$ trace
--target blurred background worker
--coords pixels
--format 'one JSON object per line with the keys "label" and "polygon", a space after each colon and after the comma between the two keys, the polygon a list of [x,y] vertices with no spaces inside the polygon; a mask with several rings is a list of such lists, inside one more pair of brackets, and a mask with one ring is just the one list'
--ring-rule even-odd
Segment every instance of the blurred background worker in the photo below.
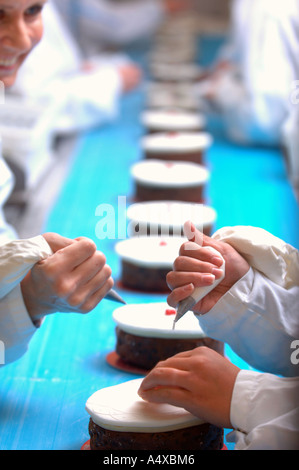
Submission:
{"label": "blurred background worker", "polygon": [[189,10],[192,0],[127,0],[123,1],[101,0],[53,0],[56,6],[84,54],[88,56],[96,54],[103,49],[103,46],[121,46],[143,38],[151,36],[157,29],[165,18],[170,15],[182,13]]}
{"label": "blurred background worker", "polygon": [[41,41],[32,52],[27,62],[22,65],[16,83],[10,91],[11,95],[18,95],[35,100],[49,100],[57,103],[58,109],[53,131],[58,132],[67,132],[80,130],[95,126],[111,120],[117,116],[119,99],[122,94],[133,89],[139,84],[141,77],[141,69],[126,57],[117,62],[104,60],[96,65],[87,68],[83,54],[53,4],[49,1],[44,8],[44,35]]}
{"label": "blurred background worker", "polygon": [[274,2],[270,0],[232,0],[230,39],[221,52],[220,56],[211,76],[202,89],[204,95],[222,115],[228,137],[235,141],[247,144],[257,144],[276,145],[282,142],[282,127],[289,116],[291,111],[291,100],[292,84],[299,76],[299,0],[286,0],[282,2]]}

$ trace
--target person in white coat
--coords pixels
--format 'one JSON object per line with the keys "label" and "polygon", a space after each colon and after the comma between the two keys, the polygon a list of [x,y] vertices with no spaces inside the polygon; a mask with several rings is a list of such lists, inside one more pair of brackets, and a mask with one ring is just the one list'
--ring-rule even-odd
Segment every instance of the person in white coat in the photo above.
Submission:
{"label": "person in white coat", "polygon": [[270,0],[232,0],[231,28],[229,40],[221,52],[212,70],[210,78],[201,89],[206,99],[216,107],[222,117],[227,135],[230,139],[245,144],[280,145],[282,141],[282,128],[290,113],[291,103],[292,83],[299,78],[299,0],[287,0],[283,2],[274,2]]}
{"label": "person in white coat", "polygon": [[102,50],[104,46],[123,46],[144,38],[150,37],[157,30],[164,20],[171,16],[178,14],[189,10],[193,1],[187,0],[127,0],[120,2],[114,2],[110,0],[53,0],[56,6],[84,54],[87,56],[98,54]]}
{"label": "person in white coat", "polygon": [[[210,238],[200,233],[191,225],[188,232],[190,242],[183,243],[179,256],[174,263],[174,269],[167,275],[167,282],[172,291],[168,298],[168,303],[175,308],[180,301],[191,295],[195,287],[206,286],[222,276],[221,265],[225,259],[225,277],[215,288],[194,306],[193,310],[206,334],[211,337],[228,343],[237,354],[257,370],[241,370],[226,358],[207,348],[200,348],[177,355],[158,364],[142,382],[139,393],[143,399],[154,402],[165,402],[182,407],[210,423],[234,430],[226,437],[235,443],[235,449],[299,449],[299,251],[262,229],[251,227],[231,227],[220,229]],[[217,256],[206,247],[213,247],[221,256]]]}
{"label": "person in white coat", "polygon": [[[1,366],[16,360],[27,351],[30,340],[40,325],[44,316],[56,312],[69,312],[86,313],[94,308],[106,295],[113,285],[110,268],[106,263],[105,255],[98,251],[93,241],[85,238],[72,240],[55,233],[49,233],[25,240],[18,240],[14,229],[8,225],[4,217],[3,207],[13,187],[13,177],[1,154],[0,148],[0,324]],[[20,67],[41,39],[43,30],[42,13],[46,0],[0,0],[0,79],[6,89],[14,84]],[[2,355],[4,345],[4,361]]]}
{"label": "person in white coat", "polygon": [[46,2],[43,11],[43,19],[44,29],[43,36],[30,55],[20,68],[14,83],[8,92],[16,96],[20,96],[37,101],[57,103],[57,114],[53,128],[53,132],[62,133],[74,132],[98,126],[104,123],[111,122],[118,116],[120,99],[123,94],[134,89],[139,85],[142,75],[140,67],[127,58],[123,58],[117,62],[105,60],[91,62],[87,64],[86,59],[80,48],[52,2]]}

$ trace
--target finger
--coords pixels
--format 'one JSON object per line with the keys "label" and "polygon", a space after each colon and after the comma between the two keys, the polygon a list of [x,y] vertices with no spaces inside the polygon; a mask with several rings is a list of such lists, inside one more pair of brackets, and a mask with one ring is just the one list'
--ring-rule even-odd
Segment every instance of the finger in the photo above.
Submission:
{"label": "finger", "polygon": [[191,221],[187,221],[184,225],[184,233],[188,240],[195,243],[200,246],[203,247],[211,246],[212,247],[219,251],[219,243],[212,238],[199,231]]}
{"label": "finger", "polygon": [[[212,285],[215,280],[215,275],[210,273],[188,272],[174,271],[170,271],[172,272],[167,273],[166,279],[168,287],[172,290],[178,287],[184,286],[192,283],[195,287],[199,287],[208,286]],[[222,274],[222,272],[219,273]]]}
{"label": "finger", "polygon": [[171,307],[175,308],[178,306],[179,302],[183,300],[192,294],[194,290],[194,286],[193,284],[189,284],[175,289],[169,294],[167,298],[167,302]]}
{"label": "finger", "polygon": [[175,387],[180,386],[185,383],[187,374],[184,370],[180,370],[172,367],[164,366],[163,363],[159,363],[143,380],[141,384],[139,389],[140,393],[153,389],[163,387]]}
{"label": "finger", "polygon": [[57,263],[57,268],[60,268],[64,272],[69,272],[78,266],[85,261],[96,252],[96,245],[91,239],[83,238],[56,252],[49,260],[52,263]]}
{"label": "finger", "polygon": [[95,276],[87,282],[78,287],[72,292],[70,294],[68,298],[69,304],[78,309],[85,311],[85,310],[89,311],[98,303],[95,299],[99,298],[103,298],[113,286],[113,281],[111,277],[111,268],[106,264],[101,271]]}
{"label": "finger", "polygon": [[83,313],[87,313],[93,310],[105,297],[112,288],[114,284],[113,280],[110,276],[104,284],[91,295],[89,297],[82,305],[81,308],[81,312]]}
{"label": "finger", "polygon": [[147,390],[145,391],[141,390],[139,394],[142,399],[149,402],[154,403],[166,403],[178,407],[182,408],[186,408],[186,403],[190,403],[192,398],[191,391],[177,387],[159,387],[161,388]]}
{"label": "finger", "polygon": [[64,248],[74,243],[74,240],[67,238],[55,233],[49,232],[43,234],[43,237],[49,245],[54,253],[59,250]]}
{"label": "finger", "polygon": [[[223,260],[217,258],[217,262],[220,266],[214,264],[214,263],[201,260],[199,257],[197,258],[181,255],[174,260],[173,267],[173,271],[196,272],[206,273],[210,273],[214,274],[214,270],[217,270],[223,264]],[[211,250],[205,249],[209,251]]]}
{"label": "finger", "polygon": [[[103,269],[106,264],[106,258],[102,252],[96,251],[95,253],[82,263],[73,269],[72,275],[77,285],[85,285],[96,276],[97,276],[99,272]],[[111,269],[110,274],[111,276]]]}
{"label": "finger", "polygon": [[200,247],[193,242],[185,242],[180,248],[179,253],[180,257],[186,257],[189,259],[194,259],[210,263],[219,267],[223,265],[223,259],[220,253],[217,254],[212,250],[207,247]]}

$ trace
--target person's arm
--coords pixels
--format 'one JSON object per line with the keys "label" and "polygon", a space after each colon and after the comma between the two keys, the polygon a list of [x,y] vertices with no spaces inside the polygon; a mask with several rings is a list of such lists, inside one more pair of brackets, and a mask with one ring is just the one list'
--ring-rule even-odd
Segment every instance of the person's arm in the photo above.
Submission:
{"label": "person's arm", "polygon": [[241,370],[224,357],[209,348],[200,347],[193,350],[180,353],[157,364],[143,380],[138,393],[146,401],[157,403],[166,403],[183,408],[207,422],[225,428],[233,428],[233,432],[227,435],[228,441],[236,442],[236,450],[246,449],[257,450],[299,449],[299,432],[298,423],[299,409],[298,378],[280,378],[270,374]]}
{"label": "person's arm", "polygon": [[285,378],[277,377],[271,374],[263,374],[252,371],[241,370],[238,375],[235,382],[231,403],[230,419],[234,431],[227,436],[228,441],[235,442],[235,450],[299,450],[299,378]]}
{"label": "person's arm", "polygon": [[[229,242],[224,242],[201,234],[191,225],[189,232],[189,239],[197,238],[196,244],[188,242],[182,245],[179,256],[174,263],[174,270],[167,275],[168,285],[172,291],[168,298],[168,303],[173,307],[193,292],[194,288],[205,285],[207,276],[220,277],[216,258],[205,246],[212,246],[225,258],[225,279],[192,309],[198,316],[201,325],[207,335],[226,342],[245,360],[252,366],[265,371],[290,376],[298,374],[297,369],[290,360],[292,341],[298,339],[299,327],[298,309],[299,287],[296,283],[296,270],[292,264],[296,262],[298,254],[295,249],[263,231],[240,227],[238,231],[222,229],[222,236],[226,235]],[[250,269],[250,265],[231,244],[233,243],[247,252],[248,258],[262,269],[262,266],[276,281],[271,280],[256,269]],[[246,241],[246,233],[252,236],[252,240]],[[278,285],[279,278],[285,285]],[[234,232],[238,233],[238,237],[233,237]]]}

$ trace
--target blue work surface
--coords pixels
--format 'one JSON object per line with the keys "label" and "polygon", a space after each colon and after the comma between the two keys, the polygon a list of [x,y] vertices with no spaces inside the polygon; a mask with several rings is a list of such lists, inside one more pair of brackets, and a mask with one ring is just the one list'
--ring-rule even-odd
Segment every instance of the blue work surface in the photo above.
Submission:
{"label": "blue work surface", "polygon": [[[132,379],[137,376],[113,368],[106,363],[106,355],[115,348],[115,335],[112,311],[116,306],[113,302],[105,300],[89,315],[57,314],[48,317],[31,342],[28,353],[18,361],[0,369],[0,449],[77,450],[89,439],[88,430],[89,417],[85,410],[85,403],[89,396],[98,389]],[[56,231],[67,237],[87,236],[93,239],[105,254],[120,293],[128,303],[153,302],[167,300],[165,295],[152,295],[119,289],[120,262],[114,250],[116,239],[99,240],[96,236],[96,208],[103,203],[112,205],[118,218],[118,196],[126,196],[128,205],[131,201],[133,188],[129,170],[132,163],[142,158],[139,141],[143,131],[139,119],[140,112],[144,109],[144,92],[140,88],[123,99],[121,117],[114,123],[81,135],[76,148],[74,163],[46,224],[45,231]],[[216,135],[214,143],[207,155],[207,164],[211,171],[211,178],[206,192],[207,202],[217,209],[218,217],[215,229],[228,225],[253,225],[263,227],[277,236],[298,247],[298,228],[299,216],[297,203],[287,178],[282,155],[278,150],[255,148],[250,149],[228,143],[220,136]],[[226,347],[226,355],[239,367],[249,369],[248,365]]]}

